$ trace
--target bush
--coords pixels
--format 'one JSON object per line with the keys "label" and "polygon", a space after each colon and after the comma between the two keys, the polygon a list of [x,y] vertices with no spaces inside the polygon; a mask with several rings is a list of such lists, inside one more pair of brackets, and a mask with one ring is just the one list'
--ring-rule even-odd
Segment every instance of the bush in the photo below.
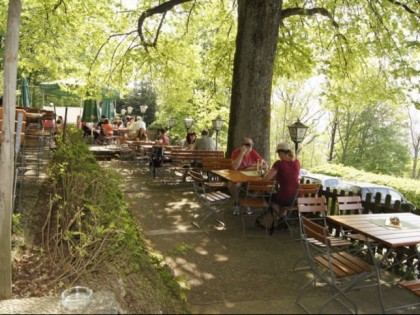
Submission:
{"label": "bush", "polygon": [[[186,305],[185,294],[176,280],[167,268],[147,246],[138,223],[132,216],[125,203],[121,187],[123,178],[110,169],[102,169],[84,141],[80,130],[70,127],[67,131],[65,140],[58,139],[58,144],[49,168],[49,177],[53,185],[54,196],[49,208],[48,217],[43,227],[43,248],[51,263],[63,272],[55,279],[56,284],[66,279],[72,285],[81,277],[90,278],[98,272],[112,266],[125,275],[134,275],[144,283],[145,291],[159,290],[166,299],[160,303],[165,312],[171,313],[176,312],[180,309],[185,313]],[[147,313],[155,311],[147,308],[140,311]]]}

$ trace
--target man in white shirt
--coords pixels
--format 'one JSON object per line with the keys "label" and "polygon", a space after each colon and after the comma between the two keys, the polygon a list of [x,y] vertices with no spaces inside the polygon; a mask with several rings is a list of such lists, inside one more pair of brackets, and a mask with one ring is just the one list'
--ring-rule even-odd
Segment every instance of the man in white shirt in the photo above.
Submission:
{"label": "man in white shirt", "polygon": [[140,128],[144,128],[146,131],[146,125],[141,116],[137,116],[136,119],[136,121],[129,126],[129,132],[128,134],[129,138],[136,138],[138,133],[138,131]]}

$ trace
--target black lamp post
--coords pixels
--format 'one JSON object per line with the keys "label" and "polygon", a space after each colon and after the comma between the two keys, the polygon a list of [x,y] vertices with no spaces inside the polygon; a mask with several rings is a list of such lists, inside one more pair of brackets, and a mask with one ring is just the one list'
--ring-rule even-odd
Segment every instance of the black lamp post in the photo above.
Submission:
{"label": "black lamp post", "polygon": [[168,118],[167,121],[168,125],[168,129],[171,130],[175,123],[175,120],[172,118]]}
{"label": "black lamp post", "polygon": [[212,124],[214,129],[215,129],[216,133],[216,151],[218,148],[218,135],[220,130],[221,130],[224,120],[223,121],[219,114],[215,119],[212,120]]}
{"label": "black lamp post", "polygon": [[302,142],[305,137],[306,132],[308,128],[308,127],[301,123],[298,118],[297,122],[293,123],[292,125],[288,126],[291,139],[295,144],[295,154],[297,157],[298,149],[298,144]]}
{"label": "black lamp post", "polygon": [[188,117],[184,119],[184,123],[187,130],[187,134],[188,132],[191,127],[193,123],[193,119],[190,117]]}
{"label": "black lamp post", "polygon": [[140,107],[140,111],[143,115],[145,113],[148,107],[147,105],[141,105]]}

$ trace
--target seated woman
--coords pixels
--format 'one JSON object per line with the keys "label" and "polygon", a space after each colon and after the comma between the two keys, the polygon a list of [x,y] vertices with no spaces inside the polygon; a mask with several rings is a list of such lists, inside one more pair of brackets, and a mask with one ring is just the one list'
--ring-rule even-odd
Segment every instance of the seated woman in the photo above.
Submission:
{"label": "seated woman", "polygon": [[111,124],[110,123],[108,118],[105,118],[100,128],[101,128],[101,134],[100,138],[98,142],[102,143],[105,141],[106,137],[113,136],[113,128]]}
{"label": "seated woman", "polygon": [[138,140],[141,141],[148,141],[148,137],[145,129],[144,128],[140,128],[138,131],[137,136]]}
{"label": "seated woman", "polygon": [[186,139],[183,144],[182,149],[189,150],[194,150],[194,146],[197,138],[195,131],[188,131],[186,138]]}
{"label": "seated woman", "polygon": [[156,144],[165,145],[169,145],[170,140],[168,136],[166,134],[166,129],[164,128],[159,128],[158,131],[159,135],[158,136],[158,140],[156,140]]}

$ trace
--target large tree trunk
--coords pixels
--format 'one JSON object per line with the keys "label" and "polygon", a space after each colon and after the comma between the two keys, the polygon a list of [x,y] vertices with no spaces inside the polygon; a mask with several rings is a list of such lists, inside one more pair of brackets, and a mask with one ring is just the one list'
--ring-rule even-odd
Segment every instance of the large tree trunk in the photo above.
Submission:
{"label": "large tree trunk", "polygon": [[238,0],[238,29],[236,41],[236,50],[234,58],[234,63],[228,138],[227,153],[229,157],[234,149],[241,145],[243,136],[250,136],[254,141],[256,150],[260,152],[267,161],[269,161],[270,145],[270,127],[271,119],[270,112],[273,70],[277,44],[282,0]]}
{"label": "large tree trunk", "polygon": [[11,223],[13,199],[14,157],[14,141],[15,119],[15,113],[17,69],[19,38],[19,33],[21,9],[21,0],[10,0],[9,5],[5,52],[3,112],[3,125],[2,129],[3,137],[1,146],[0,163],[0,172],[1,176],[0,185],[0,300],[10,298],[12,294],[11,246]]}

